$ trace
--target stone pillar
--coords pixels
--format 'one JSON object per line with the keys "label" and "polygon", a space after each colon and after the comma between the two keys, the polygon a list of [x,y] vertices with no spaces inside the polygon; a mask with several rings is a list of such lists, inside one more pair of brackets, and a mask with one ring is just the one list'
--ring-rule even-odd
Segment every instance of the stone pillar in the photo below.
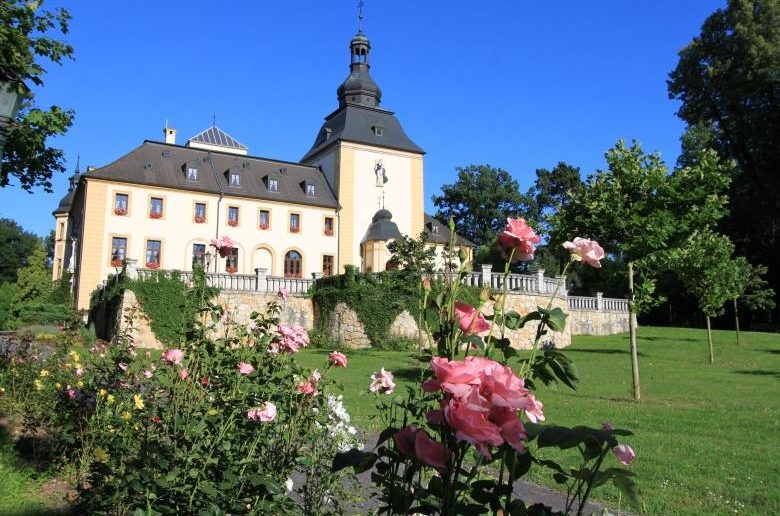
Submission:
{"label": "stone pillar", "polygon": [[492,284],[492,264],[481,264],[482,273],[481,280],[483,288],[490,288]]}
{"label": "stone pillar", "polygon": [[603,301],[603,293],[601,292],[597,292],[596,295],[596,299],[597,311],[599,311],[600,312],[604,310]]}
{"label": "stone pillar", "polygon": [[131,279],[135,279],[138,277],[137,268],[137,259],[125,258],[125,273],[127,278]]}
{"label": "stone pillar", "polygon": [[255,291],[267,291],[267,268],[255,268],[256,280]]}
{"label": "stone pillar", "polygon": [[560,283],[559,294],[563,295],[565,297],[569,296],[568,295],[568,291],[566,285],[566,276],[556,276],[556,280]]}
{"label": "stone pillar", "polygon": [[312,276],[315,281],[320,279],[324,277],[324,274],[321,272],[314,272],[313,271]]}
{"label": "stone pillar", "polygon": [[537,283],[538,281],[537,289],[538,293],[545,293],[544,273],[544,269],[539,269],[537,272]]}

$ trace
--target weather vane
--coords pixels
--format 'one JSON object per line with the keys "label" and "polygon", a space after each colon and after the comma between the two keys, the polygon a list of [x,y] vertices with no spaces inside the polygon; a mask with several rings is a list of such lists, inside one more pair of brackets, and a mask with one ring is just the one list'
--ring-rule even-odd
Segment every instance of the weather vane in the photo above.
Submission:
{"label": "weather vane", "polygon": [[359,14],[358,19],[359,17],[359,32],[362,32],[363,12],[363,8],[365,4],[364,0],[360,0],[358,3]]}

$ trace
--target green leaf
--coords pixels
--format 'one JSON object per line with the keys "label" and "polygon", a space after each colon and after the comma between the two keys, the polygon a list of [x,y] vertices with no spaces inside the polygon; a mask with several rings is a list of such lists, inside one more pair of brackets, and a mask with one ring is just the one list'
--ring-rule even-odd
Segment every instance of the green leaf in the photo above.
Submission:
{"label": "green leaf", "polygon": [[639,488],[634,479],[630,476],[614,476],[612,479],[612,483],[625,495],[631,504],[637,508],[641,508],[642,502],[641,494]]}
{"label": "green leaf", "polygon": [[334,457],[332,465],[332,472],[336,472],[348,467],[353,467],[356,473],[361,473],[370,469],[374,464],[378,457],[377,453],[365,452],[356,449],[352,449],[346,452],[338,452]]}
{"label": "green leaf", "polygon": [[558,332],[562,332],[564,329],[567,316],[560,307],[556,307],[551,310],[547,315],[547,326],[552,330]]}

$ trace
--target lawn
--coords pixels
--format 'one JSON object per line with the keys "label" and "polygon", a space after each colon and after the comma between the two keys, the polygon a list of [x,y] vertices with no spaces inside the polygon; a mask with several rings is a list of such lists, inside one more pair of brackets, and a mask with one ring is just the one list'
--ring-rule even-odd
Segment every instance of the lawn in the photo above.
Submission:
{"label": "lawn", "polygon": [[[605,420],[637,434],[625,440],[636,450],[637,458],[631,468],[638,474],[648,514],[780,514],[780,335],[744,333],[741,347],[736,346],[733,332],[714,332],[715,365],[706,364],[706,335],[704,330],[656,328],[640,328],[639,339],[642,402],[632,402],[630,362],[626,335],[603,337],[576,337],[568,353],[579,369],[582,384],[576,393],[562,387],[556,390],[542,387],[537,395],[544,403],[548,423],[600,425]],[[343,384],[345,402],[357,425],[366,430],[375,430],[373,396],[367,394],[370,373],[382,367],[395,372],[399,385],[415,383],[419,366],[412,353],[369,351],[351,351],[349,369],[332,371],[334,378]],[[326,360],[327,351],[307,350],[300,356],[305,366],[320,367]],[[617,492],[603,488],[595,496],[617,507]],[[548,474],[540,471],[533,479],[552,485]]]}

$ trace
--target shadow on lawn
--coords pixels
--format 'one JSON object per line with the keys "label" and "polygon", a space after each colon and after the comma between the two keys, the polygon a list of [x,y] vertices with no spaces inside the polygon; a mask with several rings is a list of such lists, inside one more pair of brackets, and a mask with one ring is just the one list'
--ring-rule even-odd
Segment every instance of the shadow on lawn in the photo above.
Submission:
{"label": "shadow on lawn", "polygon": [[776,355],[780,355],[780,349],[764,349],[760,350],[763,351],[767,353]]}
{"label": "shadow on lawn", "polygon": [[[581,353],[602,354],[606,354],[610,355],[615,354],[629,354],[631,350],[615,349],[583,349],[581,348],[577,349],[565,348],[563,353],[570,354]],[[647,356],[643,353],[638,351],[638,356],[642,357]]]}
{"label": "shadow on lawn", "polygon": [[694,342],[698,342],[698,339],[687,337],[676,337],[672,338],[655,336],[645,336],[637,335],[637,340],[658,341],[662,341],[669,342],[673,341]]}
{"label": "shadow on lawn", "polygon": [[733,373],[739,374],[757,376],[771,377],[780,380],[780,372],[776,371],[755,369],[753,370],[738,370]]}

